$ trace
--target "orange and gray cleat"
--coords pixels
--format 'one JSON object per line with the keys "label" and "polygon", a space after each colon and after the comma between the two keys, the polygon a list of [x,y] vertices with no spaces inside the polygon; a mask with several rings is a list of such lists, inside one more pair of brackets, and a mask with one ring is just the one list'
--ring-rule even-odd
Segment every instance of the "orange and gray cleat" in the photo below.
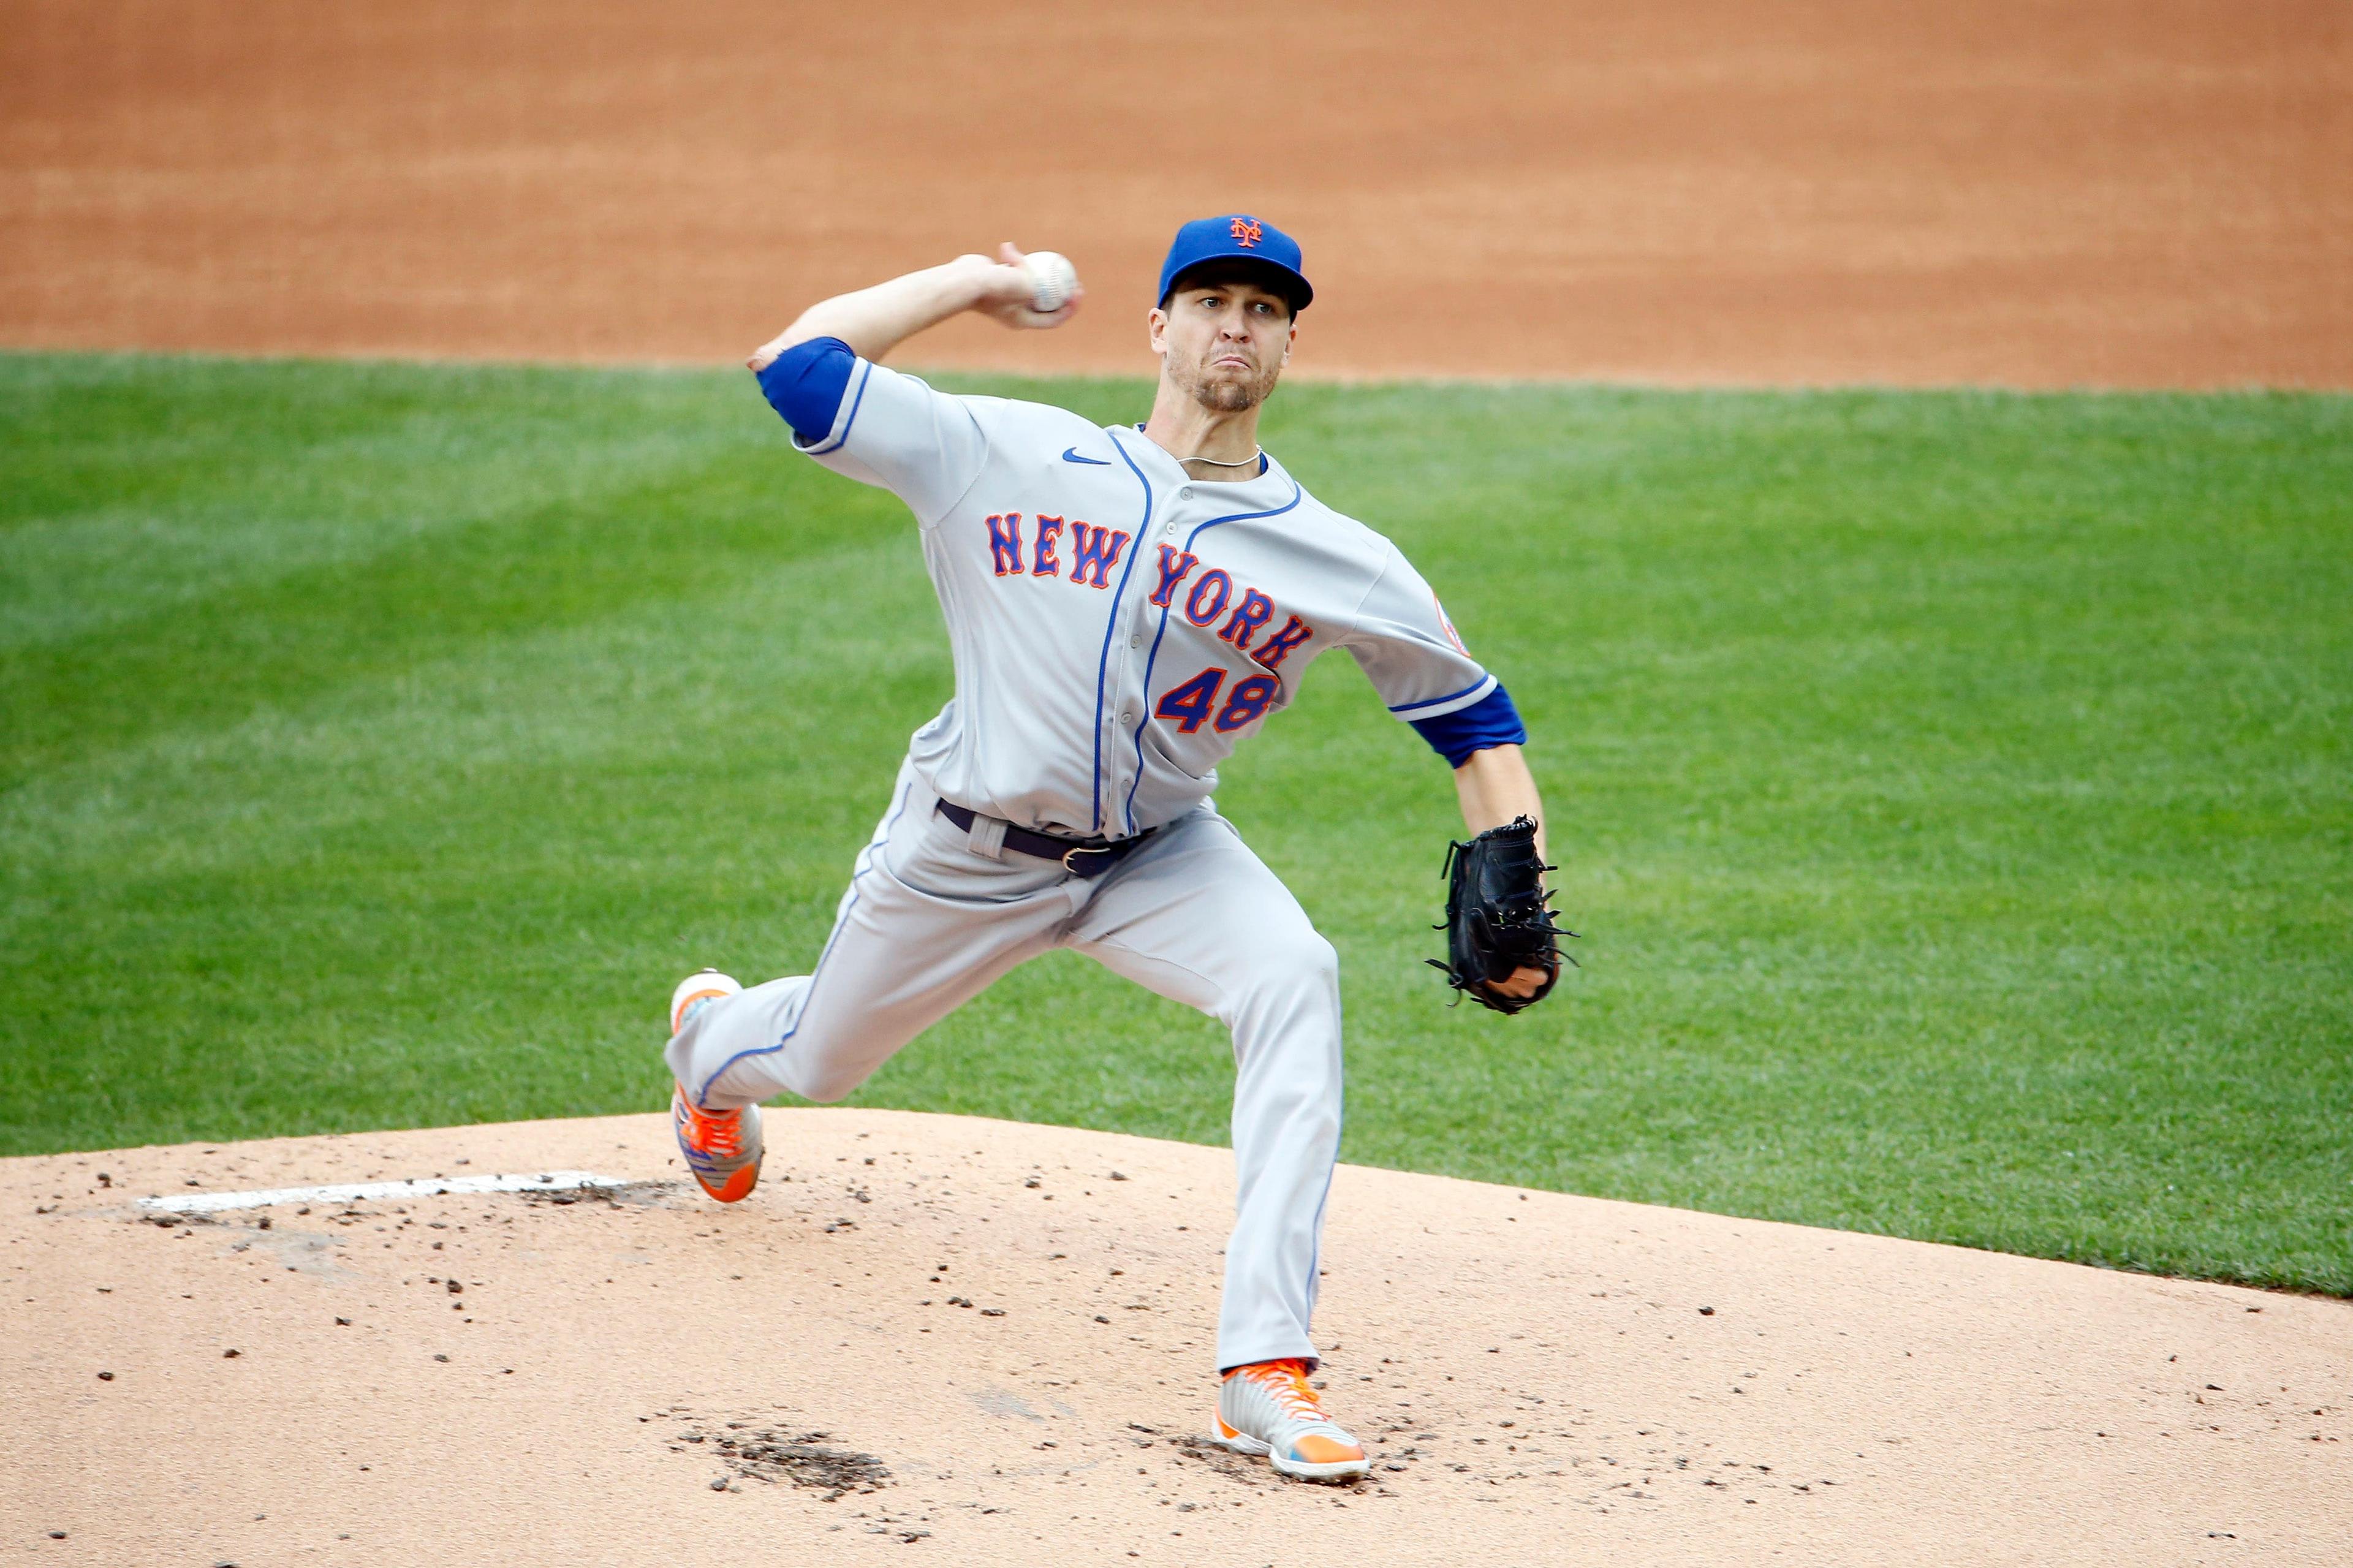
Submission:
{"label": "orange and gray cleat", "polygon": [[[763,1151],[759,1110],[756,1105],[721,1110],[705,1110],[690,1099],[683,1085],[674,1087],[672,1118],[681,1152],[704,1191],[718,1202],[734,1203],[748,1195],[756,1184]],[[704,970],[682,981],[674,992],[670,1010],[673,1037],[712,1003],[742,991],[737,981],[714,970]]]}
{"label": "orange and gray cleat", "polygon": [[1216,1442],[1240,1454],[1267,1456],[1275,1470],[1295,1478],[1325,1481],[1355,1479],[1370,1469],[1364,1450],[1352,1435],[1326,1416],[1308,1383],[1305,1361],[1289,1359],[1240,1366],[1226,1373],[1219,1393]]}

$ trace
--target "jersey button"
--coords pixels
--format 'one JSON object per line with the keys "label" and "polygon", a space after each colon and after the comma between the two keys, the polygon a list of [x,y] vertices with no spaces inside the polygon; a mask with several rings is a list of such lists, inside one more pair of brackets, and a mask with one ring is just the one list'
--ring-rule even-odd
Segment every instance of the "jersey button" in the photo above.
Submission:
{"label": "jersey button", "polygon": [[1131,637],[1130,645],[1132,648],[1139,647],[1142,640],[1140,633]]}
{"label": "jersey button", "polygon": [[1193,497],[1193,490],[1188,487],[1179,489],[1178,499],[1190,500]]}
{"label": "jersey button", "polygon": [[1132,710],[1126,710],[1120,713],[1119,723],[1124,727],[1133,724],[1134,717]]}

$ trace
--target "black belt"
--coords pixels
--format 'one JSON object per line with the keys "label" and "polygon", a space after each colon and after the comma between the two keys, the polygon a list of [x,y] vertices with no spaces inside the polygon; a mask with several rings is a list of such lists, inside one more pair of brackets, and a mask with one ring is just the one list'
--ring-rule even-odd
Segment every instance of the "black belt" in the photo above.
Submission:
{"label": "black belt", "polygon": [[[1065,838],[1035,832],[1008,824],[1003,839],[1004,847],[1027,856],[1056,861],[1080,879],[1091,879],[1105,873],[1145,842],[1155,829],[1118,840]],[[962,830],[969,834],[979,814],[940,798],[934,810]]]}

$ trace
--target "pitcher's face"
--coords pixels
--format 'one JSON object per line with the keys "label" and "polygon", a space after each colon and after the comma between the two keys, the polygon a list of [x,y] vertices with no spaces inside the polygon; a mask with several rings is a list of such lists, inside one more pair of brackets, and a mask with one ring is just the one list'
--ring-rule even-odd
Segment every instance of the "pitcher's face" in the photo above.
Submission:
{"label": "pitcher's face", "polygon": [[1207,408],[1216,412],[1240,412],[1261,405],[1271,393],[1289,357],[1297,327],[1286,296],[1243,278],[1213,276],[1173,289],[1165,310],[1155,308],[1149,315],[1153,350],[1163,357],[1165,377]]}

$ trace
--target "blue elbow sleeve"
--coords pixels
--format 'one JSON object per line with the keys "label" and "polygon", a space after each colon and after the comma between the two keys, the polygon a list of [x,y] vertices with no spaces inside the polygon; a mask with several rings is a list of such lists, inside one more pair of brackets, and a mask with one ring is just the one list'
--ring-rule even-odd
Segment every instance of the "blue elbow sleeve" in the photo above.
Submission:
{"label": "blue elbow sleeve", "polygon": [[805,444],[821,441],[831,432],[857,359],[848,344],[836,338],[818,338],[790,347],[756,375],[765,397]]}
{"label": "blue elbow sleeve", "polygon": [[1525,726],[1507,691],[1499,683],[1486,697],[1463,708],[1431,719],[1411,721],[1412,727],[1453,767],[1460,768],[1476,752],[1503,744],[1524,744],[1527,739]]}

